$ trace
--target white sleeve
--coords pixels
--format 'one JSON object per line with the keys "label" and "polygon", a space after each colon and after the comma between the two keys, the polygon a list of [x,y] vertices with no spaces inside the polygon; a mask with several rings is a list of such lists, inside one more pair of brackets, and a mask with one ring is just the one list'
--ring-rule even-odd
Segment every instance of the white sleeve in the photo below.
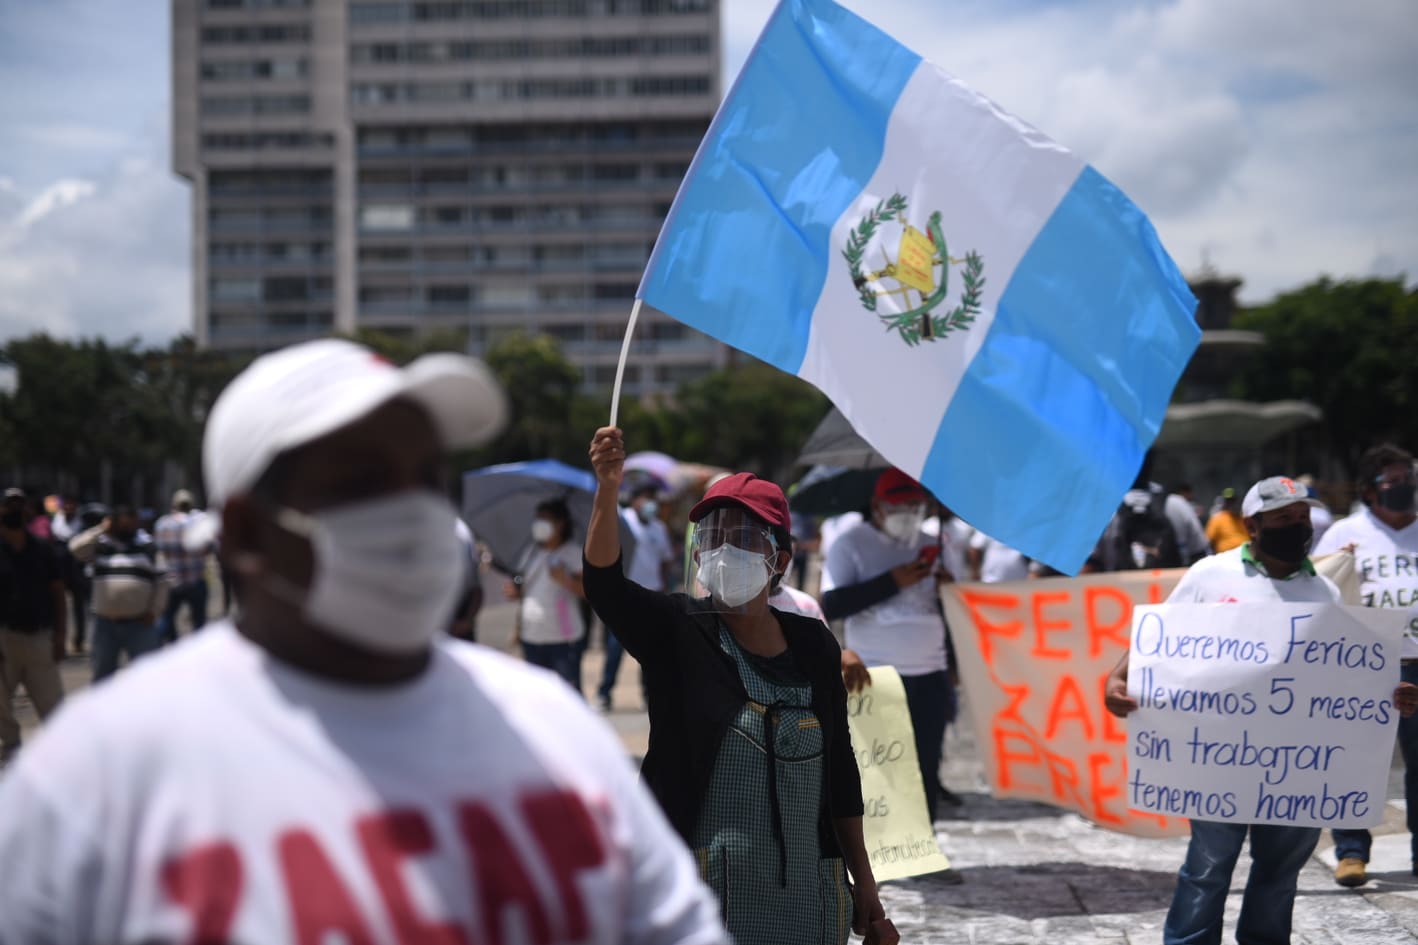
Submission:
{"label": "white sleeve", "polygon": [[969,542],[969,547],[976,550],[981,551],[985,550],[988,546],[991,540],[987,534],[976,529],[971,536]]}
{"label": "white sleeve", "polygon": [[859,574],[857,564],[858,557],[854,551],[851,530],[836,537],[822,563],[820,590],[823,594],[838,587],[849,586],[864,580],[865,576]]}
{"label": "white sleeve", "polygon": [[93,927],[95,905],[103,878],[99,846],[74,826],[73,817],[56,805],[56,798],[33,783],[19,766],[11,769],[0,783],[0,863],[6,864],[0,890],[0,945],[81,945],[86,942],[114,940]]}
{"label": "white sleeve", "polygon": [[[1201,593],[1201,582],[1194,576],[1196,565],[1187,570],[1167,598],[1165,603],[1197,603],[1206,602]],[[1203,563],[1209,559],[1203,558]]]}
{"label": "white sleeve", "polygon": [[1322,535],[1311,552],[1311,557],[1320,557],[1337,551],[1355,540],[1350,535],[1350,531],[1345,522],[1341,521],[1329,527]]}

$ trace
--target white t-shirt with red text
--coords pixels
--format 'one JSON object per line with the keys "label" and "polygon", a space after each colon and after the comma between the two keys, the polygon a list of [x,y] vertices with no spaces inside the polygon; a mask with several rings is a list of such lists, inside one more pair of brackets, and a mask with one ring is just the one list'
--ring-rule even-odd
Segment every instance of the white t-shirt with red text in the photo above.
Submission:
{"label": "white t-shirt with red text", "polygon": [[1405,631],[1402,658],[1418,658],[1418,520],[1399,530],[1391,528],[1366,507],[1355,514],[1339,520],[1317,541],[1314,553],[1317,556],[1339,550],[1351,544],[1355,545],[1355,563],[1360,579],[1360,591],[1364,605],[1405,610],[1411,617]]}
{"label": "white t-shirt with red text", "polygon": [[0,944],[170,941],[376,945],[401,943],[726,942],[714,902],[699,881],[692,859],[636,776],[615,736],[559,678],[482,647],[440,638],[428,669],[413,682],[389,687],[359,687],[323,680],[281,664],[225,621],[67,701],[0,780]]}

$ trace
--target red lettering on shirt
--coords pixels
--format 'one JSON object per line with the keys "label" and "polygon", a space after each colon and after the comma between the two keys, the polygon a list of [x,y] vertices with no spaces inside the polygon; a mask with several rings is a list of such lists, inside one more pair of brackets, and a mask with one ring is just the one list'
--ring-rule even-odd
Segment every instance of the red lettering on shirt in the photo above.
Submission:
{"label": "red lettering on shirt", "polygon": [[240,855],[231,843],[224,841],[197,847],[164,863],[161,873],[161,885],[167,896],[186,910],[192,918],[193,932],[187,940],[192,945],[216,945],[227,942],[234,917],[242,895],[244,878]]}
{"label": "red lettering on shirt", "polygon": [[589,922],[575,874],[602,865],[606,857],[596,826],[580,798],[575,794],[563,791],[548,791],[526,796],[521,802],[522,811],[552,869],[567,917],[566,937],[578,941],[586,937],[589,931]]}
{"label": "red lettering on shirt", "polygon": [[471,859],[475,865],[485,941],[501,942],[507,937],[503,934],[504,914],[509,907],[520,907],[525,917],[525,926],[532,942],[543,944],[553,941],[550,918],[516,849],[491,812],[482,804],[468,803],[459,806],[459,825]]}
{"label": "red lettering on shirt", "polygon": [[401,873],[403,860],[432,852],[437,846],[425,815],[415,810],[398,810],[362,818],[356,826],[361,846],[399,942],[403,945],[466,945],[466,936],[456,924],[431,922],[419,916]]}
{"label": "red lettering on shirt", "polygon": [[326,945],[329,932],[340,932],[346,945],[374,945],[374,940],[352,896],[314,836],[307,830],[298,828],[283,832],[278,841],[278,854],[291,913],[295,940],[302,945]]}

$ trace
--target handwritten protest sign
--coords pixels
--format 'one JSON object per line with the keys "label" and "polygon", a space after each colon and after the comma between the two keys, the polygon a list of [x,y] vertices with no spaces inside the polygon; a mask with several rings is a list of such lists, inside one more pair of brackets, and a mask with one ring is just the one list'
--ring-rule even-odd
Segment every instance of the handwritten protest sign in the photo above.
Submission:
{"label": "handwritten protest sign", "polygon": [[1121,573],[993,584],[949,585],[943,596],[976,739],[994,796],[1030,799],[1069,809],[1105,827],[1138,836],[1176,836],[1187,832],[1186,820],[1130,810],[1126,797],[1126,724],[1104,711],[1105,678],[1127,649],[1134,603],[1160,603],[1183,574],[1183,570]]}
{"label": "handwritten protest sign", "polygon": [[[1137,836],[1175,836],[1187,833],[1186,819],[1129,810],[1124,792],[1128,780],[1125,725],[1103,710],[1103,693],[1107,674],[1128,649],[1133,605],[1162,603],[1185,571],[1138,571],[1004,583],[947,585],[942,595],[955,644],[959,675],[993,795],[1035,800],[1072,810],[1104,827]],[[1352,554],[1342,553],[1315,560],[1317,569],[1340,585],[1348,600],[1357,600],[1357,583]]]}
{"label": "handwritten protest sign", "polygon": [[849,727],[860,770],[865,807],[863,823],[864,836],[876,881],[901,878],[948,869],[950,864],[939,849],[926,810],[924,793],[904,689],[899,674],[892,667],[871,667],[872,685],[848,698]]}
{"label": "handwritten protest sign", "polygon": [[1331,604],[1277,603],[1179,604],[1137,608],[1132,629],[1128,690],[1141,706],[1128,719],[1128,805],[1145,812],[1226,822],[1357,828],[1381,823],[1398,715],[1391,696],[1399,680],[1400,640],[1406,613]]}

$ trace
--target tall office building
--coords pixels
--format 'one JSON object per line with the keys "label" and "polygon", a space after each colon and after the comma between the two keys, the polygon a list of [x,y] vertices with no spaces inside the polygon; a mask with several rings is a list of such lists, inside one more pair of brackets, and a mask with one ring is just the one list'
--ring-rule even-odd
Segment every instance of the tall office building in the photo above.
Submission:
{"label": "tall office building", "polygon": [[[636,286],[657,232],[720,97],[719,0],[173,0],[173,166],[193,185],[195,333],[200,343],[221,349],[257,350],[360,326],[406,336],[442,328],[465,329],[475,353],[518,331],[542,331],[558,338],[591,387],[610,384]],[[642,322],[626,381],[629,393],[663,391],[725,362],[722,346],[672,321]]]}

